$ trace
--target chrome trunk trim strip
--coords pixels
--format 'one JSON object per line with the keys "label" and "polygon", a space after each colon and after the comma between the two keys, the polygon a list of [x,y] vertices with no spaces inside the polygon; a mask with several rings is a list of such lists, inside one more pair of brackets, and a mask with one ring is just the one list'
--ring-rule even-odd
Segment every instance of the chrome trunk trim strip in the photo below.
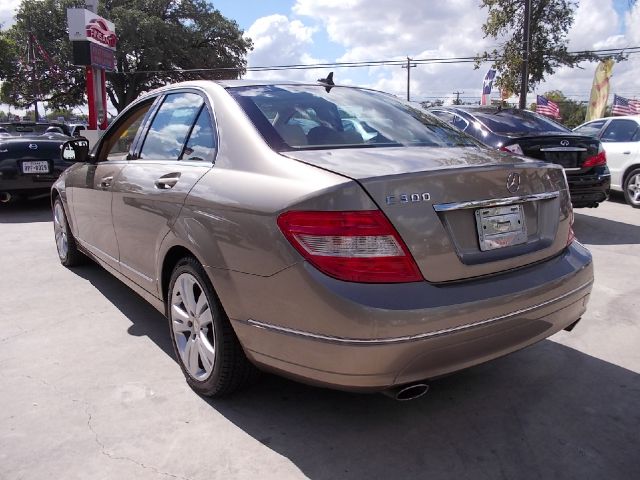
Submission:
{"label": "chrome trunk trim strip", "polygon": [[461,202],[438,204],[433,205],[434,210],[437,212],[444,212],[463,209],[492,207],[508,205],[518,203],[552,199],[559,197],[559,191],[555,191],[553,192],[549,192],[512,197],[493,199]]}
{"label": "chrome trunk trim strip", "polygon": [[400,343],[425,339],[442,335],[466,330],[480,326],[486,325],[514,317],[546,306],[562,300],[591,286],[594,281],[590,281],[574,289],[559,296],[541,303],[528,307],[503,315],[455,327],[429,332],[406,336],[377,339],[344,338],[307,332],[270,324],[251,319],[240,322],[249,324],[254,327],[273,331],[280,333],[304,337],[333,343],[363,345],[382,345]]}

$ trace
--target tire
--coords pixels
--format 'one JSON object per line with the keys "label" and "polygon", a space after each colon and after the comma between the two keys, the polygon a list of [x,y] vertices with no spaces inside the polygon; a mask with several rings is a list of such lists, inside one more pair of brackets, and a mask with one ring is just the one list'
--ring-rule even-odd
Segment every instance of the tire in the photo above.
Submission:
{"label": "tire", "polygon": [[625,179],[623,189],[626,202],[630,205],[635,208],[640,208],[640,168],[636,168],[629,173]]}
{"label": "tire", "polygon": [[192,257],[185,257],[178,262],[172,273],[166,300],[167,315],[172,343],[176,358],[188,383],[194,391],[201,395],[211,397],[221,397],[232,393],[252,382],[258,372],[255,366],[249,362],[215,293],[207,274],[197,260]]}
{"label": "tire", "polygon": [[85,263],[86,257],[79,251],[74,237],[70,229],[62,200],[58,197],[54,200],[53,211],[54,234],[56,242],[56,247],[61,264],[67,267],[73,267]]}

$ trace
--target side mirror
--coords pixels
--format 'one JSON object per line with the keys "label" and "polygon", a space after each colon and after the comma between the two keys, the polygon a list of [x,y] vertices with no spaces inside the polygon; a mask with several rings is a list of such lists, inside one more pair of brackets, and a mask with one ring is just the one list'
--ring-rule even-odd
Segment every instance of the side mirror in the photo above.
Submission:
{"label": "side mirror", "polygon": [[66,142],[61,147],[61,158],[66,161],[81,162],[87,162],[89,155],[89,141],[83,137],[79,137]]}

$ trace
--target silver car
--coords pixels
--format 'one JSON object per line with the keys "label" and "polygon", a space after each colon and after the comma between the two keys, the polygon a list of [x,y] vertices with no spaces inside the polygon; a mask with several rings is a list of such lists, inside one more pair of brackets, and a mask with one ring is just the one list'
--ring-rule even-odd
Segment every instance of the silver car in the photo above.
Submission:
{"label": "silver car", "polygon": [[[213,82],[202,81],[172,85],[142,96],[118,116],[89,155],[84,139],[68,141],[63,152],[79,162],[65,171],[52,189],[55,235],[60,262],[70,267],[90,256],[167,316],[176,357],[190,386],[201,395],[224,396],[249,382],[258,370],[266,370],[317,385],[356,391],[389,391],[403,400],[425,393],[427,380],[513,352],[576,324],[585,311],[593,280],[591,255],[572,235],[573,213],[562,167],[487,149],[436,118],[389,95],[365,89],[317,84],[235,81]],[[367,125],[367,139],[345,124]]]}

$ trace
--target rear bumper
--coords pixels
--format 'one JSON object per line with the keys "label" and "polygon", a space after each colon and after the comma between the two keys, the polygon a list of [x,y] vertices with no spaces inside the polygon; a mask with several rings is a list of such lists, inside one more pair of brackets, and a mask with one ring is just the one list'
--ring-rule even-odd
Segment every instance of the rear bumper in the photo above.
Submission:
{"label": "rear bumper", "polygon": [[[491,277],[448,285],[434,285],[426,282],[396,285],[373,285],[351,284],[327,278],[302,263],[268,278],[233,274],[233,288],[241,288],[244,294],[242,307],[228,306],[226,286],[219,293],[234,328],[249,357],[262,367],[311,383],[349,390],[374,391],[449,373],[499,357],[539,341],[574,323],[584,313],[593,281],[592,258],[585,248],[576,242],[559,256],[536,265]],[[213,278],[217,288],[229,283]]]}
{"label": "rear bumper", "polygon": [[6,159],[0,163],[0,192],[6,192],[12,195],[29,197],[49,194],[51,187],[63,171],[74,163],[72,162],[64,162],[60,160],[49,160],[49,166],[50,172],[45,174],[23,174],[19,169],[20,162],[16,160]]}
{"label": "rear bumper", "polygon": [[594,169],[594,173],[586,175],[585,174],[567,175],[572,204],[575,208],[595,206],[608,198],[608,192],[610,188],[611,178],[608,169],[604,167]]}

